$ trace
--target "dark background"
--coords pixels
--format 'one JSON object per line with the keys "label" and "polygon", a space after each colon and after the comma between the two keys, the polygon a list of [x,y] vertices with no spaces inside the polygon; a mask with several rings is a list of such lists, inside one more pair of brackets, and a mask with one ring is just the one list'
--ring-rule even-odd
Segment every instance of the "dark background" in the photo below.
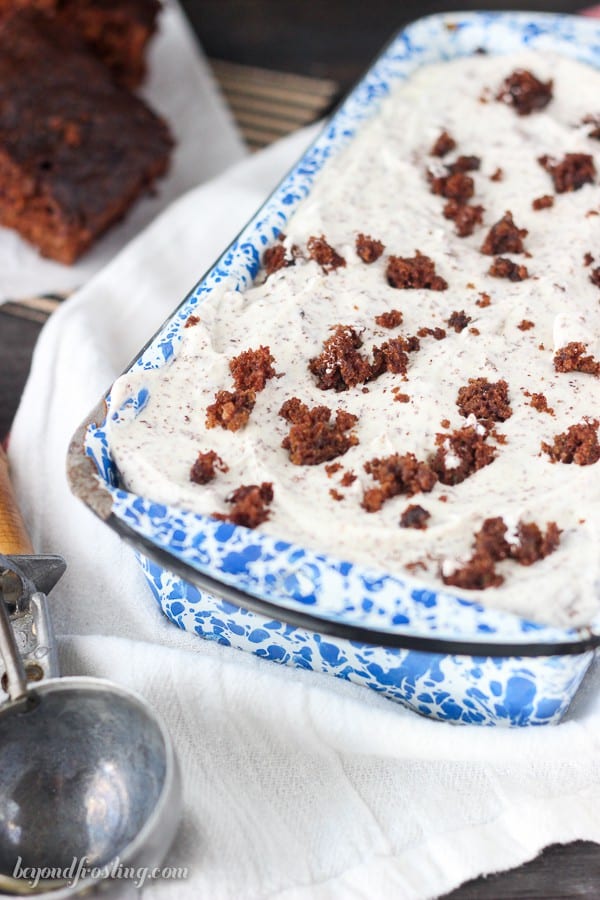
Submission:
{"label": "dark background", "polygon": [[344,89],[357,78],[396,30],[411,20],[431,13],[485,9],[523,9],[554,12],[576,12],[587,4],[557,0],[529,1],[520,3],[455,1],[451,2],[420,2],[396,0],[183,0],[183,5],[209,57],[280,70],[336,79]]}

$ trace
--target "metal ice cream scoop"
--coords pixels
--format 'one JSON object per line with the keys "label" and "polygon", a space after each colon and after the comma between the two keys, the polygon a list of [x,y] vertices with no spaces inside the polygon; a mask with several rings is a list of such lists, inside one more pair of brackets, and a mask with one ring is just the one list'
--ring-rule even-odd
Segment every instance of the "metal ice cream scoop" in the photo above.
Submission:
{"label": "metal ice cream scoop", "polygon": [[103,679],[59,676],[45,597],[65,570],[64,560],[57,556],[34,556],[9,483],[6,457],[0,447],[0,653],[4,661],[0,697],[0,896],[41,893],[54,899],[70,896],[121,867],[150,868],[159,865],[172,842],[181,814],[181,787],[176,757],[166,727],[142,698]]}

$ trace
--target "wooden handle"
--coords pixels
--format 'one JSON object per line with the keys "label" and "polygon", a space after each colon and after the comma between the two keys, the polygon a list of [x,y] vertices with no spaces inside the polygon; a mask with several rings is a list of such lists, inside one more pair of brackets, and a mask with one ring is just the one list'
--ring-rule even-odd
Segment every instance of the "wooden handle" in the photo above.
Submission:
{"label": "wooden handle", "polygon": [[8,458],[0,445],[0,553],[5,555],[18,554],[33,554],[34,550],[21,515],[9,477]]}

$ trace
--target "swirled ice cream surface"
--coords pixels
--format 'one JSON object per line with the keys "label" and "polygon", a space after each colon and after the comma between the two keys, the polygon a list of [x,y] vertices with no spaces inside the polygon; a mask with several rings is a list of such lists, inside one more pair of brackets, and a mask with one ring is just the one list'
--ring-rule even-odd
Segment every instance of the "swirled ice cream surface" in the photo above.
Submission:
{"label": "swirled ice cream surface", "polygon": [[[350,146],[328,162],[286,228],[285,246],[305,248],[310,237],[323,235],[347,263],[329,273],[305,255],[244,291],[216,290],[194,310],[201,321],[186,329],[174,360],[158,370],[129,372],[116,382],[111,395],[114,409],[143,387],[149,390],[149,402],[133,421],[107,422],[111,452],[127,488],[148,498],[206,514],[229,512],[226,498],[240,485],[272,482],[274,495],[269,518],[258,529],[344,559],[402,574],[410,565],[426,586],[442,587],[441,573],[461,564],[471,553],[474,533],[486,518],[501,516],[511,531],[519,521],[556,522],[562,533],[557,550],[528,567],[507,559],[496,566],[504,579],[500,587],[456,593],[539,621],[560,625],[588,624],[599,612],[600,465],[553,464],[540,445],[577,423],[598,415],[599,379],[588,373],[554,371],[553,354],[568,342],[580,341],[599,359],[600,288],[590,280],[590,270],[600,264],[600,189],[597,182],[555,196],[552,207],[534,211],[532,200],[555,193],[551,177],[537,158],[577,153],[591,154],[600,174],[600,143],[581,122],[600,111],[600,72],[570,59],[527,51],[500,57],[476,56],[423,67],[384,100],[378,114],[364,124]],[[410,452],[424,460],[435,446],[436,436],[467,425],[456,404],[458,388],[479,377],[507,382],[512,416],[494,427],[504,437],[494,461],[455,486],[438,483],[430,493],[393,497],[373,514],[362,507],[363,492],[374,484],[363,465],[371,458]],[[425,327],[446,329],[447,339],[422,338],[419,351],[410,354],[406,377],[388,371],[375,381],[343,391],[321,390],[308,367],[336,324],[351,325],[361,334],[365,352],[398,334],[413,335]],[[293,465],[282,445],[290,426],[278,413],[289,397],[357,415],[357,444],[336,460],[343,468],[332,475],[323,465]],[[247,425],[236,432],[206,426],[206,411],[218,391],[233,389],[229,361],[241,351],[269,346],[277,373],[258,394]],[[468,237],[460,237],[442,211],[445,200],[431,192],[426,171],[450,162],[460,154],[480,156],[471,203],[484,206],[483,220]],[[528,255],[500,254],[527,266],[530,278],[517,282],[487,274],[493,258],[479,251],[486,234],[508,209],[519,227],[529,231],[523,242]],[[494,97],[504,78],[520,67],[553,82],[553,99],[544,109],[523,117]],[[416,250],[431,257],[448,290],[396,289],[385,277],[388,256],[414,257]],[[206,485],[192,483],[189,472],[199,452],[214,450],[229,467]],[[357,255],[355,241],[360,232],[385,244],[383,256],[367,266]],[[399,527],[400,516],[410,503],[418,503],[431,515],[424,530]],[[456,149],[440,159],[431,157],[431,147],[444,129],[456,140]],[[393,309],[402,311],[402,325],[393,331],[376,325],[374,317]],[[446,324],[451,312],[463,310],[472,321],[459,333]],[[543,393],[554,416],[531,407],[533,393]],[[347,487],[340,480],[347,470],[357,476]],[[408,402],[395,401],[394,387],[410,397]],[[588,252],[597,261],[584,265]]]}

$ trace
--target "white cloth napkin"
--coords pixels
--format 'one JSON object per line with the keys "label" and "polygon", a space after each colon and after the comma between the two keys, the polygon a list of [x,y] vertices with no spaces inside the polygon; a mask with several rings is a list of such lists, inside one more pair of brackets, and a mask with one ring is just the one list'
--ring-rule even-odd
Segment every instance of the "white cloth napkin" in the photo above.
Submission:
{"label": "white cloth napkin", "polygon": [[550,843],[586,839],[600,841],[600,701],[597,669],[566,722],[560,726],[510,731],[440,724],[420,717],[364,688],[311,672],[286,668],[179,631],[161,616],[130,549],[69,493],[64,473],[67,444],[78,423],[293,162],[312,135],[312,130],[296,135],[243,162],[218,179],[182,197],[51,318],[38,343],[29,380],[11,435],[10,458],[15,482],[36,549],[64,553],[69,570],[50,597],[64,673],[105,676],[140,692],[164,716],[175,742],[183,770],[185,802],[184,821],[166,862],[190,868],[187,881],[156,881],[143,887],[144,898],[172,900],[307,900],[438,897],[473,876],[522,864]]}
{"label": "white cloth napkin", "polygon": [[139,93],[167,120],[176,142],[169,171],[165,177],[157,182],[155,194],[141,197],[123,221],[109,231],[74,266],[66,266],[41,257],[35,249],[12,230],[0,228],[0,301],[24,298],[43,293],[66,293],[84,284],[110,260],[118,251],[182,193],[222,171],[245,155],[245,149],[230,113],[222,101],[206,60],[199,51],[195,36],[176,0],[163,0],[158,29],[148,48],[148,76]]}

